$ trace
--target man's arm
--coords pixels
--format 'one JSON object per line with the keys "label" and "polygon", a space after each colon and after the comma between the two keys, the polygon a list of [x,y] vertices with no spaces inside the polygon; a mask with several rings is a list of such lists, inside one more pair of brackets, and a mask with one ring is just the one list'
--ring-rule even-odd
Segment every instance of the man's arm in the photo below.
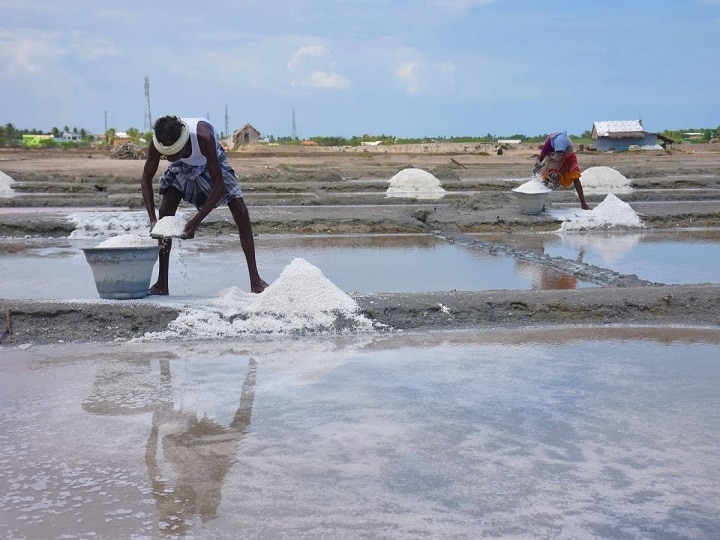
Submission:
{"label": "man's arm", "polygon": [[552,137],[548,137],[545,142],[541,150],[538,160],[541,161],[549,154],[553,151],[551,140]]}
{"label": "man's arm", "polygon": [[196,229],[199,225],[216,206],[224,194],[225,190],[224,182],[216,148],[216,140],[214,132],[210,124],[206,122],[200,121],[196,127],[199,147],[202,154],[206,157],[208,170],[213,186],[212,192],[203,206],[199,209],[197,213],[187,224],[185,230],[187,238],[193,238]]}
{"label": "man's arm", "polygon": [[159,167],[160,154],[151,141],[148,148],[148,156],[145,163],[141,179],[141,189],[144,202],[150,221],[151,230],[157,220],[154,201],[154,194],[152,185],[152,181]]}

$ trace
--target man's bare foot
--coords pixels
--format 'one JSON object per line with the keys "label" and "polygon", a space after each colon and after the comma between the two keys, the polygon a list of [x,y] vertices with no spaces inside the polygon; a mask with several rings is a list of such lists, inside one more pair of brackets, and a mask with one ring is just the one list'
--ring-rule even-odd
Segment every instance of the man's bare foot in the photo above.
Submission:
{"label": "man's bare foot", "polygon": [[148,290],[148,296],[158,295],[159,296],[165,296],[169,295],[169,291],[168,287],[164,286],[162,286],[156,283]]}
{"label": "man's bare foot", "polygon": [[268,286],[268,285],[264,280],[260,279],[259,280],[252,282],[251,283],[251,289],[252,293],[256,293],[257,294],[263,292]]}

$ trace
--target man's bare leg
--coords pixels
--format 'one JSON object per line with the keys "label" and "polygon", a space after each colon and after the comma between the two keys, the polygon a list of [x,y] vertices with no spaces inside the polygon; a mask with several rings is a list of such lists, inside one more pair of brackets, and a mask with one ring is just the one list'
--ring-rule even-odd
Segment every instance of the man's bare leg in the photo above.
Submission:
{"label": "man's bare leg", "polygon": [[261,293],[268,285],[260,276],[257,268],[254,242],[251,224],[248,211],[243,199],[232,199],[228,204],[239,231],[241,244],[246,260],[249,274],[251,289],[252,293]]}
{"label": "man's bare leg", "polygon": [[[157,281],[152,285],[148,291],[148,295],[160,295],[162,296],[169,295],[169,264],[170,254],[172,247],[172,240],[169,238],[159,239],[159,268]],[[182,199],[181,193],[174,188],[170,188],[163,194],[159,210],[159,215],[160,219],[167,216],[174,216]]]}
{"label": "man's bare leg", "polygon": [[590,208],[586,202],[584,196],[583,188],[579,179],[575,179],[573,183],[577,193],[581,204],[582,209],[586,210],[590,210]]}
{"label": "man's bare leg", "polygon": [[168,238],[158,240],[160,248],[159,253],[159,268],[157,281],[152,285],[148,291],[148,296],[157,295],[164,296],[169,295],[169,261],[172,244],[172,240]]}

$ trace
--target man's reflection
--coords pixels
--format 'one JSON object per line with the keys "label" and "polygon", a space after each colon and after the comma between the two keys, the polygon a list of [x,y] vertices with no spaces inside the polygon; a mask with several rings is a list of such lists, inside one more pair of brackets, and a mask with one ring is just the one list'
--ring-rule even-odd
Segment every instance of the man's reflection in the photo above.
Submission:
{"label": "man's reflection", "polygon": [[[257,363],[251,358],[248,365],[237,409],[230,423],[225,426],[206,416],[199,418],[197,412],[178,409],[174,403],[165,403],[153,412],[152,427],[146,447],[145,459],[156,505],[159,531],[174,535],[185,534],[198,518],[204,523],[216,517],[225,478],[236,459],[236,455],[241,442],[250,425],[254,399]],[[170,370],[167,360],[161,363],[161,377],[169,387]]]}
{"label": "man's reflection", "polygon": [[[257,364],[253,358],[249,360],[241,389],[232,386],[225,371],[221,373],[202,362],[184,362],[168,357],[154,361],[111,361],[96,377],[91,394],[81,405],[87,412],[104,416],[130,415],[152,413],[152,423],[145,451],[145,460],[156,509],[158,533],[176,536],[184,535],[195,523],[208,521],[216,517],[224,481],[235,460],[241,442],[250,425],[255,392]],[[239,389],[240,395],[236,410],[233,404]]]}

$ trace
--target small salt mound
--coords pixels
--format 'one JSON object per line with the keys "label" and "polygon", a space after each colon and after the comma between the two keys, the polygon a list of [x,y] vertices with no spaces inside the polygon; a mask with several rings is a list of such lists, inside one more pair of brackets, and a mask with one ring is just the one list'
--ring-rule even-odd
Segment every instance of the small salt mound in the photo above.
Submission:
{"label": "small salt mound", "polygon": [[552,191],[550,188],[543,184],[543,182],[536,178],[533,179],[525,183],[520,186],[513,188],[512,191],[529,194],[546,193]]}
{"label": "small salt mound", "polygon": [[186,222],[185,218],[181,216],[166,216],[159,220],[153,228],[151,232],[154,236],[165,237],[179,237],[183,235],[185,230]]}
{"label": "small salt mound", "polygon": [[398,197],[422,199],[438,199],[443,197],[446,192],[441,186],[440,182],[435,176],[428,172],[417,168],[408,168],[399,172],[390,179],[390,184],[386,192],[388,197]]}
{"label": "small salt mound", "polygon": [[601,191],[611,193],[620,193],[632,191],[629,180],[618,171],[610,167],[604,166],[596,166],[583,170],[580,179],[584,190],[595,191]]}
{"label": "small salt mound", "polygon": [[148,236],[142,236],[135,234],[123,234],[108,239],[100,243],[95,247],[102,248],[136,247],[146,247],[157,246],[157,241]]}
{"label": "small salt mound", "polygon": [[618,197],[611,193],[596,207],[590,211],[583,211],[580,215],[576,215],[569,220],[562,223],[560,230],[562,232],[571,230],[594,229],[602,228],[625,227],[635,228],[636,227],[645,227],[639,216],[629,205],[618,198]]}
{"label": "small salt mound", "polygon": [[12,188],[12,186],[15,182],[13,178],[1,171],[0,172],[0,197],[7,197],[5,198],[14,197],[15,193]]}

